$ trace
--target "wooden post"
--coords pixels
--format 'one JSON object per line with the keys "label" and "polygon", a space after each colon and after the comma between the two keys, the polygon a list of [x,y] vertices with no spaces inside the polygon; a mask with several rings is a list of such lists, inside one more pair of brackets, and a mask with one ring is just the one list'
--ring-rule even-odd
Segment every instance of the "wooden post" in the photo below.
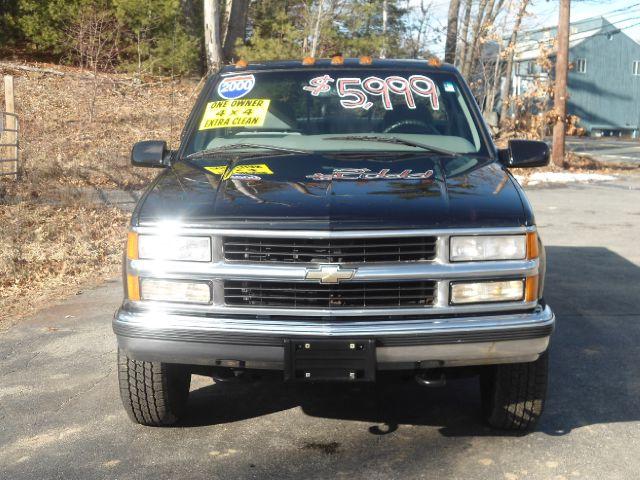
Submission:
{"label": "wooden post", "polygon": [[12,159],[15,161],[3,162],[0,163],[0,173],[12,173],[14,178],[17,178],[18,166],[18,146],[17,121],[15,115],[14,78],[10,75],[5,75],[4,80],[5,106],[5,112],[14,115],[4,115],[4,126],[5,132],[2,143],[9,145],[0,153],[0,158],[8,160]]}
{"label": "wooden post", "polygon": [[558,116],[553,132],[553,140],[552,163],[559,167],[563,167],[565,162],[565,145],[567,101],[568,91],[569,46],[570,24],[570,0],[560,0],[560,10],[558,32],[558,48],[555,71],[556,80],[554,100],[554,106],[555,112]]}

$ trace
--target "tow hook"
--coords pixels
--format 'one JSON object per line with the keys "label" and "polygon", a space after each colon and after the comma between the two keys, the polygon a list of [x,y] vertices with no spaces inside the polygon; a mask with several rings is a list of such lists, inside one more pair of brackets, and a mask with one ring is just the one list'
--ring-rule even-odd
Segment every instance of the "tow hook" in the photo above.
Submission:
{"label": "tow hook", "polygon": [[422,372],[415,375],[415,379],[418,384],[427,387],[442,387],[446,385],[446,378],[444,372],[436,370],[432,371]]}

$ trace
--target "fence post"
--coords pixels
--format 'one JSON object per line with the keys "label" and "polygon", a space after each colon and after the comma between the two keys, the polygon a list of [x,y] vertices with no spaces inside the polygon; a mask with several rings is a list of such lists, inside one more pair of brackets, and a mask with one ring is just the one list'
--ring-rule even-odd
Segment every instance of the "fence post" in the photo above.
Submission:
{"label": "fence post", "polygon": [[10,144],[5,149],[7,159],[16,159],[12,162],[4,162],[0,163],[0,173],[12,173],[14,178],[17,179],[18,171],[18,143],[17,122],[15,114],[14,79],[12,75],[4,75],[4,82],[5,104],[5,112],[10,114],[5,116],[5,126],[6,144]]}

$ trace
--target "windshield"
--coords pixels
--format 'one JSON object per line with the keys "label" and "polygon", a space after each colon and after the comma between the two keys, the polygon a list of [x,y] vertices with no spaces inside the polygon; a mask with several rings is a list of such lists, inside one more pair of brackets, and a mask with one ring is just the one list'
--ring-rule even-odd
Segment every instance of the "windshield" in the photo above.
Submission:
{"label": "windshield", "polygon": [[413,151],[430,147],[436,152],[452,152],[458,154],[487,154],[468,104],[455,77],[446,73],[428,73],[411,70],[328,68],[326,69],[263,71],[224,74],[218,78],[198,116],[198,122],[185,150],[184,155],[234,145],[251,144],[309,151]]}

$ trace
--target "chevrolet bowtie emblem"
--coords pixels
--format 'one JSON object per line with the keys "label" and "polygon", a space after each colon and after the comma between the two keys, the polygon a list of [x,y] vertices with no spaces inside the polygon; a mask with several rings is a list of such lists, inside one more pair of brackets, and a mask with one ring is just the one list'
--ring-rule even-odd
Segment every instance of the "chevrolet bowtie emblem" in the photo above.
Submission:
{"label": "chevrolet bowtie emblem", "polygon": [[305,277],[306,280],[316,280],[323,284],[336,284],[343,280],[348,280],[352,279],[357,269],[343,269],[338,265],[322,265],[315,269],[307,269]]}

